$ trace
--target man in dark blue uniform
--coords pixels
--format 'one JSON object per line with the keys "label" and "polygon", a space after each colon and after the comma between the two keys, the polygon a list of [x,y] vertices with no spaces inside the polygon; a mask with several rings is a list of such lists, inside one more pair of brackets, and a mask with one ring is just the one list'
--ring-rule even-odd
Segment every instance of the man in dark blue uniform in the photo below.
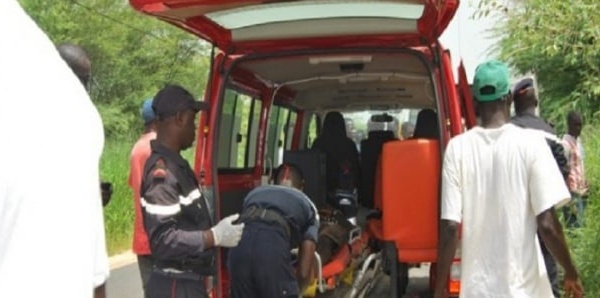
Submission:
{"label": "man in dark blue uniform", "polygon": [[[240,220],[246,224],[242,239],[237,247],[230,249],[228,259],[228,268],[231,280],[231,298],[264,298],[297,297],[308,285],[312,276],[315,249],[318,236],[319,221],[317,211],[314,205],[306,195],[301,192],[303,185],[303,179],[300,171],[296,166],[289,164],[283,164],[276,172],[275,181],[276,185],[269,185],[260,187],[250,192],[244,200],[242,213]],[[299,247],[298,261],[295,275],[291,264],[292,260],[291,249]]]}
{"label": "man in dark blue uniform", "polygon": [[195,136],[194,118],[199,110],[208,108],[205,103],[196,101],[188,91],[179,86],[169,85],[158,92],[154,98],[152,106],[157,119],[157,135],[156,140],[151,141],[151,155],[146,162],[141,187],[141,202],[144,225],[149,238],[154,262],[154,267],[146,289],[146,297],[152,298],[177,297],[208,297],[203,282],[203,277],[214,274],[214,246],[232,247],[238,244],[244,228],[244,224],[233,224],[239,215],[228,216],[213,227],[209,206],[199,190],[195,174],[186,160],[181,157],[180,151],[190,147],[193,143]]}

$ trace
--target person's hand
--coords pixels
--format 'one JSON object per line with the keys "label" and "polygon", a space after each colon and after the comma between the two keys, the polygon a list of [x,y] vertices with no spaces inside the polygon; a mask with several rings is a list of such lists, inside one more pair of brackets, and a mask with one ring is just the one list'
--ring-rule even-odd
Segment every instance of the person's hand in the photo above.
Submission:
{"label": "person's hand", "polygon": [[228,247],[234,247],[238,244],[241,239],[244,227],[244,223],[236,224],[232,223],[239,218],[239,214],[235,214],[227,217],[221,220],[218,224],[211,228],[212,234],[213,232],[214,244],[215,246]]}
{"label": "person's hand", "polygon": [[583,297],[583,287],[579,279],[577,278],[571,278],[565,277],[564,286],[564,293],[565,293],[564,297],[569,298],[579,298]]}
{"label": "person's hand", "polygon": [[104,207],[110,202],[112,195],[113,192],[112,185],[110,182],[101,182],[100,186],[101,188],[101,194],[103,207]]}
{"label": "person's hand", "polygon": [[582,192],[582,196],[585,200],[586,199],[591,190],[590,187],[591,189],[590,185],[586,179],[584,182],[584,187]]}
{"label": "person's hand", "polygon": [[448,293],[446,289],[437,289],[435,290],[434,291],[434,298],[445,298],[449,297]]}

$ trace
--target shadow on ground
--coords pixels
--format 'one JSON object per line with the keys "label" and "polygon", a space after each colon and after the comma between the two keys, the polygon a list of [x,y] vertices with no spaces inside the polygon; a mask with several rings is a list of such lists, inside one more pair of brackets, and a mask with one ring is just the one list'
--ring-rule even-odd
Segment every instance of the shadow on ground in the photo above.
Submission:
{"label": "shadow on ground", "polygon": [[[402,298],[429,298],[434,296],[429,289],[429,278],[428,276],[429,266],[424,266],[420,268],[412,268],[409,274],[410,278],[407,292]],[[386,298],[390,297],[390,281],[389,276],[383,275],[379,279],[376,284],[367,297],[370,298]],[[319,298],[342,298],[347,294],[350,289],[345,287],[316,296]]]}

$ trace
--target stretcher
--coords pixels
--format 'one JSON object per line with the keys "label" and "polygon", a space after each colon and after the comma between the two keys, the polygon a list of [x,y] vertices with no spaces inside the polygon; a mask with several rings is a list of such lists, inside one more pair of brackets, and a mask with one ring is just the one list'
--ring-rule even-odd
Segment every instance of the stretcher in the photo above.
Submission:
{"label": "stretcher", "polygon": [[[381,272],[381,253],[372,251],[369,244],[370,240],[369,232],[363,231],[360,227],[356,227],[350,231],[349,239],[346,245],[341,246],[326,264],[322,264],[320,254],[315,251],[316,269],[315,278],[310,286],[302,293],[301,297],[315,297],[326,292],[335,290],[343,285],[347,291],[344,297],[347,298],[364,297],[373,286],[379,272]],[[296,255],[298,252],[296,248],[292,253]]]}
{"label": "stretcher", "polygon": [[[318,264],[317,277],[313,286],[304,293],[303,297],[313,297],[317,294],[335,289],[343,283],[352,287],[349,292],[345,293],[344,298],[365,297],[381,274],[389,274],[391,282],[390,288],[392,296],[399,297],[405,293],[408,283],[408,269],[411,265],[434,262],[437,254],[437,233],[439,180],[441,161],[438,140],[420,140],[392,141],[384,144],[377,168],[374,200],[376,209],[367,215],[365,230],[357,228],[352,231],[347,244],[339,249],[327,264]],[[321,260],[317,254],[316,259]]]}

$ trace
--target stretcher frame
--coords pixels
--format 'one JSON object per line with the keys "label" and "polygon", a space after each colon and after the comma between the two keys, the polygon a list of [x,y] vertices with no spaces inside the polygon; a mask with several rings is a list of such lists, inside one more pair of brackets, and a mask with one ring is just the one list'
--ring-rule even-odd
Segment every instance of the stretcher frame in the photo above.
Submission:
{"label": "stretcher frame", "polygon": [[[356,263],[360,269],[355,273],[350,289],[344,296],[344,298],[363,298],[373,288],[374,282],[382,272],[382,256],[381,252],[372,252],[368,244],[370,239],[370,235],[359,227],[356,227],[349,232],[350,236],[346,247],[334,254],[333,261],[345,249],[350,256],[345,267],[341,270],[337,270],[332,274],[324,275],[324,269],[328,264],[323,265],[322,260],[319,254],[315,251],[316,271],[317,278],[316,285],[316,292],[322,294],[328,291],[334,290],[338,288],[338,283],[331,285],[325,281],[329,278],[339,278],[348,268],[349,264]],[[358,252],[353,252],[352,249],[355,246],[363,249]],[[290,252],[294,255],[298,256],[298,249],[294,249]],[[298,296],[303,298],[303,292]],[[362,241],[362,245],[357,242]]]}

